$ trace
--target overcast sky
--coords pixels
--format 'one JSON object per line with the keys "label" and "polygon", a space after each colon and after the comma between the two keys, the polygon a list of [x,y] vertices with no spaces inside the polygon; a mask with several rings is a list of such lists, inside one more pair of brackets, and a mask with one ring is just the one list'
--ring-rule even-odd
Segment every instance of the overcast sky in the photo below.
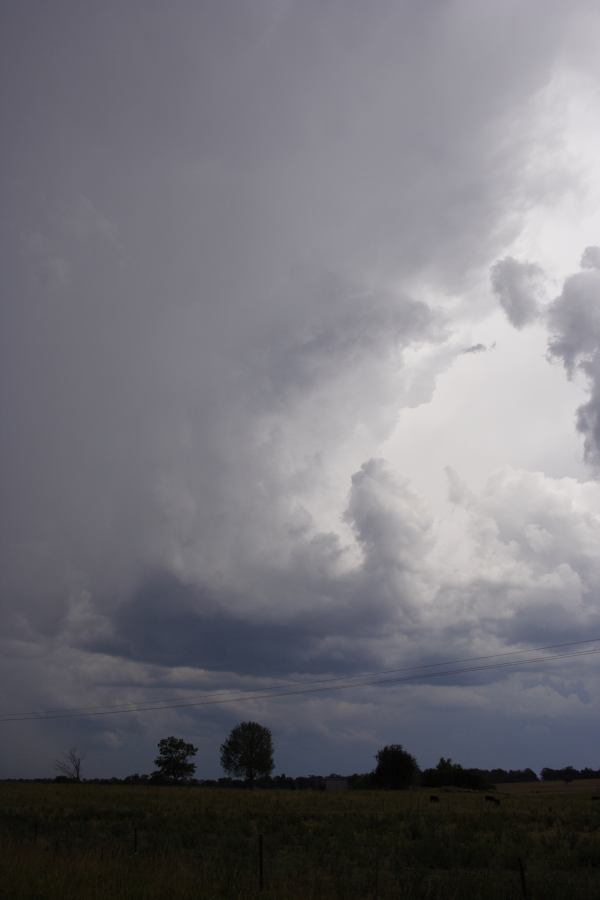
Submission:
{"label": "overcast sky", "polygon": [[[89,2],[9,0],[3,4],[0,54],[3,149],[0,215],[3,286],[1,303],[2,503],[0,714],[192,700],[207,691],[244,691],[600,638],[600,68],[597,47],[600,13],[594,0],[253,0]],[[151,772],[158,739],[174,733],[199,745],[198,776],[218,776],[218,746],[236,722],[252,718],[273,729],[277,771],[296,774],[367,771],[384,743],[403,743],[425,767],[448,755],[467,766],[600,766],[600,657],[592,656],[307,695],[112,715],[0,724],[0,777],[54,775],[53,760],[72,745],[85,752],[84,776]]]}

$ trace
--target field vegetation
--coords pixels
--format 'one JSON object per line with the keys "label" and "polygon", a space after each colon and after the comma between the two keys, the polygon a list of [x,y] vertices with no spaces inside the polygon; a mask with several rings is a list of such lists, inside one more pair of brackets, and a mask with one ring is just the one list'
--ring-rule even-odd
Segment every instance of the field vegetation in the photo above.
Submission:
{"label": "field vegetation", "polygon": [[509,900],[513,898],[573,898],[595,900],[600,894],[600,802],[592,800],[600,785],[589,781],[585,786],[533,785],[503,786],[492,795],[501,803],[491,803],[480,791],[440,790],[432,802],[430,788],[399,791],[273,791],[113,785],[0,783],[0,897],[12,898],[150,900],[168,898],[286,898],[308,900],[315,898],[416,898]]}

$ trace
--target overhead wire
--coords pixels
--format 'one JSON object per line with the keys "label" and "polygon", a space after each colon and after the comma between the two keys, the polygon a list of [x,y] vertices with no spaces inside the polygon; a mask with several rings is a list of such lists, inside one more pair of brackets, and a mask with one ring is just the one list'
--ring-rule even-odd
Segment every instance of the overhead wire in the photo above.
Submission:
{"label": "overhead wire", "polygon": [[[505,662],[456,668],[438,669],[443,665],[451,666],[466,662],[474,662],[522,653],[594,643],[600,639],[590,639],[585,641],[569,642],[529,650],[511,651],[444,663],[430,664],[408,668],[397,668],[353,677],[347,676],[306,683],[298,683],[298,687],[290,689],[266,688],[260,691],[238,693],[223,697],[215,697],[214,692],[203,699],[177,698],[173,701],[151,702],[110,707],[85,707],[56,711],[0,716],[0,724],[16,722],[85,717],[91,717],[197,707],[270,699],[351,689],[357,687],[399,684],[421,678],[443,677],[553,661],[600,654],[600,647],[525,659],[517,659]],[[423,669],[432,669],[437,666],[438,670],[423,673]],[[388,679],[388,675],[396,676]]]}
{"label": "overhead wire", "polygon": [[[300,681],[287,679],[281,684],[269,685],[262,688],[248,688],[244,691],[256,694],[263,691],[272,692],[287,689],[290,685],[307,687],[359,679],[368,679],[390,674],[420,672],[427,674],[426,670],[493,659],[498,659],[519,654],[540,652],[595,643],[600,643],[600,637],[582,640],[565,642],[529,648],[522,648],[498,653],[452,659],[412,666],[407,666],[356,673],[356,675],[340,675],[308,681]],[[25,715],[37,716],[58,713],[79,713],[83,714],[103,710],[107,712],[140,711],[149,704],[159,703],[166,705],[179,702],[184,699],[188,702],[204,699],[207,695],[211,697],[218,693],[231,693],[233,689],[221,688],[206,691],[183,698],[181,696],[129,703],[89,705],[78,707],[49,708],[36,711],[0,714],[0,721],[21,717]]]}

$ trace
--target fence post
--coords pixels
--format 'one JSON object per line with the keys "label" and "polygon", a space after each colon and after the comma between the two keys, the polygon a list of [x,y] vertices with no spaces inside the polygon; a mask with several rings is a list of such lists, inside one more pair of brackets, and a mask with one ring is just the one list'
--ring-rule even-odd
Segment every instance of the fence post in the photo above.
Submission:
{"label": "fence post", "polygon": [[133,850],[134,854],[137,854],[138,850],[138,835],[137,828],[138,827],[134,826],[133,833]]}
{"label": "fence post", "polygon": [[263,841],[263,835],[259,833],[258,850],[259,876],[259,891],[262,891],[264,887],[264,864]]}
{"label": "fence post", "polygon": [[529,896],[527,888],[525,869],[525,867],[522,859],[519,856],[518,860],[520,880],[521,889],[524,900],[529,900]]}

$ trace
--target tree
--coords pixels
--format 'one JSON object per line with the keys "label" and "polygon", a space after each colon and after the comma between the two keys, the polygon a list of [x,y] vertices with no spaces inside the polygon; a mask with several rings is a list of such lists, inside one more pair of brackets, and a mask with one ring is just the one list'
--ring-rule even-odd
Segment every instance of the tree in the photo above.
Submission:
{"label": "tree", "polygon": [[451,786],[474,789],[489,790],[494,782],[490,779],[490,772],[473,768],[464,768],[459,764],[453,762],[450,758],[441,757],[436,768],[427,769],[423,772],[422,781],[424,786],[434,787]]}
{"label": "tree", "polygon": [[187,780],[194,774],[196,766],[190,759],[198,753],[198,748],[180,738],[171,736],[158,741],[159,754],[154,761],[159,771],[154,773],[154,777],[173,783],[179,783]]}
{"label": "tree", "polygon": [[55,769],[64,777],[72,781],[81,782],[81,767],[84,756],[76,750],[73,746],[63,756],[55,761]]}
{"label": "tree", "polygon": [[228,773],[243,776],[252,784],[257,775],[262,776],[269,775],[274,768],[272,735],[269,729],[255,722],[250,721],[241,723],[234,728],[227,739],[220,747],[221,761],[222,768]]}
{"label": "tree", "polygon": [[405,750],[398,744],[384,746],[376,755],[377,763],[375,774],[376,782],[383,787],[397,789],[406,787],[414,781],[419,772],[419,768],[414,757]]}

